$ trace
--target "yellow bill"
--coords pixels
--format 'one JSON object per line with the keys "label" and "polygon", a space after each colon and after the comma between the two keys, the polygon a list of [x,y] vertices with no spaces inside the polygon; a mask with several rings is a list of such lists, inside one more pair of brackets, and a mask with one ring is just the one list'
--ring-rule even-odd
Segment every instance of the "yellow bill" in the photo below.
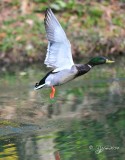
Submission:
{"label": "yellow bill", "polygon": [[107,58],[106,63],[114,63],[116,61],[108,60]]}

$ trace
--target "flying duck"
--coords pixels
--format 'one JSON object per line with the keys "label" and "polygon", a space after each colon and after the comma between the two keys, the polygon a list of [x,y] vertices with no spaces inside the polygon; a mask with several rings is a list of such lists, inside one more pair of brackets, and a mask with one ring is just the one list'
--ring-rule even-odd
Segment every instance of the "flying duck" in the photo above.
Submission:
{"label": "flying duck", "polygon": [[71,45],[63,29],[55,16],[50,8],[49,8],[46,10],[44,22],[45,26],[46,33],[47,35],[48,45],[46,57],[44,62],[47,66],[52,68],[52,70],[46,74],[44,78],[42,78],[38,84],[37,82],[34,88],[36,90],[46,87],[51,87],[52,91],[50,94],[50,99],[54,98],[55,92],[55,86],[58,86],[70,81],[86,73],[91,70],[94,66],[103,64],[108,63],[112,63],[115,61],[112,61],[104,57],[100,56],[92,58],[88,63],[84,64],[74,64],[72,57],[71,46]]}

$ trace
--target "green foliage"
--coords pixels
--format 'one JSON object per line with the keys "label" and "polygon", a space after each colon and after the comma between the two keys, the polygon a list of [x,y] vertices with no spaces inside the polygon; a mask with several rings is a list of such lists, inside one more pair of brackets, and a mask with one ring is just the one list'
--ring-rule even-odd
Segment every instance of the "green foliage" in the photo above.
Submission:
{"label": "green foliage", "polygon": [[9,2],[11,3],[10,4],[13,6],[19,6],[20,5],[20,1],[18,0],[13,0]]}
{"label": "green foliage", "polygon": [[19,126],[19,124],[15,122],[12,122],[8,120],[1,120],[0,123],[0,127],[6,126],[17,127]]}
{"label": "green foliage", "polygon": [[121,26],[121,27],[124,26],[122,19],[119,17],[114,17],[113,19],[112,17],[112,22],[114,25]]}
{"label": "green foliage", "polygon": [[33,51],[33,49],[38,49],[41,44],[42,48],[44,45],[44,44],[41,39],[41,34],[45,34],[45,31],[43,22],[39,21],[36,16],[32,15],[24,15],[26,16],[21,16],[17,18],[19,19],[13,19],[4,21],[3,25],[5,26],[1,29],[0,33],[4,33],[6,34],[5,36],[0,43],[0,50],[3,52],[9,52],[13,51],[13,54],[15,51],[15,53],[19,51],[21,49],[26,47],[23,46],[25,46],[29,43],[33,46],[30,50],[29,52],[27,49],[26,53],[28,57],[33,56],[33,52],[36,50]]}
{"label": "green foliage", "polygon": [[12,28],[8,28],[6,31],[6,35],[7,34],[5,38],[3,39],[1,44],[0,45],[0,50],[5,51],[3,52],[8,51],[13,48],[14,45],[15,35],[11,33],[13,32]]}
{"label": "green foliage", "polygon": [[94,18],[101,18],[102,14],[103,16],[103,11],[100,9],[96,7],[90,7],[89,11],[88,11],[91,17]]}
{"label": "green foliage", "polygon": [[120,2],[125,3],[125,0],[120,0]]}
{"label": "green foliage", "polygon": [[76,8],[76,4],[77,5],[75,0],[69,0],[66,2],[61,0],[57,0],[49,6],[51,7],[51,8],[58,11],[58,10],[67,9],[72,9]]}
{"label": "green foliage", "polygon": [[[11,52],[13,58],[17,54],[21,55],[25,59],[25,57],[32,57],[30,58],[37,57],[38,60],[40,55],[45,53],[46,46],[47,44],[45,39],[46,39],[44,24],[41,19],[44,19],[44,13],[47,7],[51,7],[56,14],[60,13],[59,20],[64,28],[70,40],[72,40],[74,46],[73,49],[75,48],[74,53],[75,57],[80,58],[83,56],[93,55],[97,53],[100,54],[107,55],[112,52],[111,49],[114,48],[113,54],[121,53],[125,53],[125,48],[123,32],[125,22],[123,9],[118,6],[116,8],[115,4],[111,4],[110,1],[105,0],[100,2],[96,1],[95,2],[87,1],[81,1],[69,0],[65,1],[59,0],[52,1],[42,0],[35,0],[29,1],[30,5],[27,5],[26,11],[27,9],[28,11],[26,14],[22,15],[21,14],[22,1],[16,0],[7,2],[5,6],[3,14],[5,14],[5,18],[2,18],[1,26],[0,31],[0,51],[5,53],[6,56]],[[27,44],[31,44],[31,48],[29,52],[26,48]],[[110,5],[113,5],[112,13],[108,12]],[[118,39],[114,44],[113,40],[115,36]],[[124,1],[121,0],[121,5],[124,5]],[[102,38],[106,42],[104,43],[102,42]],[[8,17],[9,14],[13,16],[8,18]],[[24,57],[22,53],[25,53],[26,56]],[[107,10],[105,10],[106,5],[107,6]],[[75,54],[79,53],[78,56]],[[111,46],[109,41],[111,41]],[[112,26],[115,25],[115,27]]]}
{"label": "green foliage", "polygon": [[7,26],[16,22],[16,19],[7,19],[9,20],[5,20],[3,23],[3,25]]}
{"label": "green foliage", "polygon": [[58,0],[57,1],[50,5],[50,7],[56,10],[60,10],[66,8],[66,3],[64,1]]}
{"label": "green foliage", "polygon": [[103,12],[103,11],[96,7],[89,7],[91,8],[87,9],[88,11],[87,12],[88,14],[85,21],[85,26],[87,27],[91,27],[95,25],[97,25],[95,26],[99,25],[100,21],[103,21],[101,19]]}
{"label": "green foliage", "polygon": [[34,2],[41,3],[47,2],[47,0],[33,0]]}
{"label": "green foliage", "polygon": [[85,21],[85,26],[88,27],[95,26],[93,25],[97,24],[97,19],[93,19],[91,16],[87,16],[86,20]]}

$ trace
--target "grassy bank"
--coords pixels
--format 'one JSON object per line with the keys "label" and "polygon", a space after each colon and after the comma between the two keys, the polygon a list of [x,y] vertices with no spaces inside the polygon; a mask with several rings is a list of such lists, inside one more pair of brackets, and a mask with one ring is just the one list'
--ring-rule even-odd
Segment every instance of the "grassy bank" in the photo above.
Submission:
{"label": "grassy bank", "polygon": [[44,15],[46,7],[51,7],[65,30],[72,44],[73,55],[75,59],[79,59],[83,57],[98,55],[125,55],[125,0],[117,1],[110,0],[110,1],[105,0],[101,1],[94,1],[92,2],[88,0],[84,1],[65,0],[65,1],[58,0],[56,1],[36,0],[21,0],[23,1],[15,0],[3,0],[0,4],[0,16],[1,14],[0,23],[0,60],[1,64],[15,62],[31,62],[40,60],[44,60],[45,55],[46,53],[47,43],[44,26]]}

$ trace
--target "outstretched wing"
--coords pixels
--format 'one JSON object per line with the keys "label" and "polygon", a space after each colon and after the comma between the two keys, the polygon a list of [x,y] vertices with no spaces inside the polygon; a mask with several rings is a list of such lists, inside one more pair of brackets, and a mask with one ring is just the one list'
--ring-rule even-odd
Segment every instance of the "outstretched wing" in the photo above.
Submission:
{"label": "outstretched wing", "polygon": [[46,32],[48,41],[48,45],[46,57],[44,63],[45,65],[46,63],[47,67],[50,67],[54,69],[54,72],[61,71],[59,70],[67,69],[71,68],[74,64],[72,57],[71,48],[71,46],[69,40],[67,38],[65,33],[60,24],[56,18],[51,10],[52,9],[47,9],[46,12],[44,21],[45,25]]}

